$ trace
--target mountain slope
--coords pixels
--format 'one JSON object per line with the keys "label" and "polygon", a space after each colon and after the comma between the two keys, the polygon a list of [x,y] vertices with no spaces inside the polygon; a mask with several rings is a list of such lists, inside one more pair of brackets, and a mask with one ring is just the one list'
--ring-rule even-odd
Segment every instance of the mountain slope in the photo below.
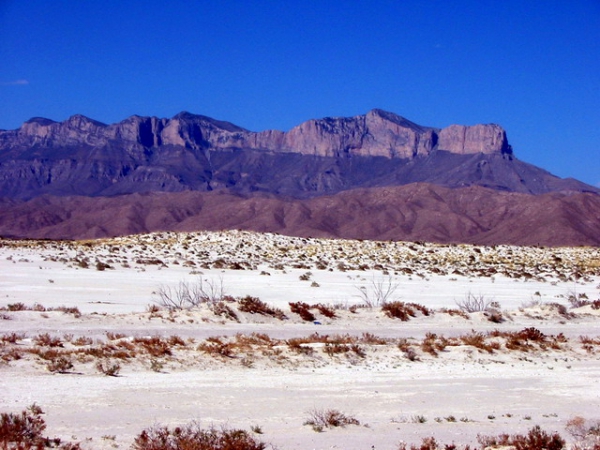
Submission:
{"label": "mountain slope", "polygon": [[244,197],[225,192],[198,192],[135,194],[108,198],[72,197],[40,197],[25,202],[0,200],[0,235],[15,237],[56,238],[94,238],[164,230],[188,231],[199,230],[241,229],[301,236],[445,242],[466,242],[480,244],[559,245],[600,245],[600,196],[589,193],[552,193],[535,196],[517,193],[500,192],[480,187],[450,189],[429,184],[412,184],[407,186],[350,190],[339,194],[317,198],[284,200],[275,197],[259,196]]}
{"label": "mountain slope", "polygon": [[0,131],[0,196],[17,199],[28,199],[43,195],[69,196],[73,195],[104,196],[149,192],[211,191],[225,188],[239,193],[262,192],[298,198],[309,198],[361,187],[393,186],[419,182],[427,182],[449,187],[478,185],[500,190],[537,194],[565,190],[600,192],[598,189],[573,180],[563,180],[543,170],[520,161],[514,156],[504,130],[497,125],[453,126],[441,129],[420,126],[390,112],[374,110],[364,115],[347,118],[328,118],[308,121],[287,132],[275,131],[251,132],[230,123],[183,112],[171,119],[133,116],[117,124],[108,125],[77,115],[61,123],[39,118],[32,119],[17,130]]}

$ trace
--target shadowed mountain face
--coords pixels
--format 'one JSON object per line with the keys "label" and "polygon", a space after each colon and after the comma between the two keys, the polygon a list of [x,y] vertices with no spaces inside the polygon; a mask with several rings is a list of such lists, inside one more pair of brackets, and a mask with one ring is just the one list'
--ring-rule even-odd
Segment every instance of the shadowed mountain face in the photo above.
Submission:
{"label": "shadowed mountain face", "polygon": [[262,195],[238,196],[224,191],[136,194],[113,197],[39,197],[26,202],[0,200],[0,235],[13,237],[86,239],[167,230],[179,231],[240,229],[308,237],[337,237],[362,239],[449,242],[464,242],[480,244],[555,245],[600,245],[600,196],[590,193],[552,193],[535,196],[526,194],[502,192],[480,187],[450,189],[430,184],[411,184],[406,186],[350,190],[334,195],[308,199],[284,199]]}
{"label": "shadowed mountain face", "polygon": [[390,112],[375,110],[359,117],[310,120],[286,132],[276,131],[251,132],[233,124],[183,112],[171,119],[133,116],[117,124],[106,125],[79,115],[60,123],[36,117],[16,130],[0,131],[0,197],[4,197],[0,214],[0,234],[14,236],[74,238],[107,236],[168,229],[178,230],[240,228],[289,234],[376,239],[414,239],[447,242],[571,244],[599,245],[597,206],[600,190],[571,179],[562,179],[515,158],[503,129],[497,125],[453,126],[442,129],[420,126]]}

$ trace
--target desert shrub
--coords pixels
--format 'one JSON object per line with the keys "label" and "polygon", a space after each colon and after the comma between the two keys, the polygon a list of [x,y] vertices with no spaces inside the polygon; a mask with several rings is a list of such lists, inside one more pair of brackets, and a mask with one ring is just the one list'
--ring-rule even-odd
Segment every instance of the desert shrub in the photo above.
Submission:
{"label": "desert shrub", "polygon": [[304,321],[315,321],[316,317],[310,311],[311,306],[304,302],[289,302],[290,309],[292,313],[298,314]]}
{"label": "desert shrub", "polygon": [[388,339],[380,337],[368,332],[364,332],[361,337],[360,339],[364,344],[377,345],[384,345],[388,343]]}
{"label": "desert shrub", "polygon": [[199,278],[197,282],[193,283],[185,281],[180,281],[178,285],[174,287],[163,285],[159,286],[157,290],[154,294],[158,297],[157,301],[158,305],[170,310],[177,310],[188,309],[196,307],[203,303],[215,303],[223,300],[226,295],[222,276],[222,278],[206,280]]}
{"label": "desert shrub", "polygon": [[150,304],[146,306],[146,311],[152,315],[153,314],[155,314],[161,311],[161,309],[158,305],[154,304]]}
{"label": "desert shrub", "polygon": [[234,321],[239,322],[238,316],[234,310],[230,307],[223,301],[219,301],[211,305],[211,309],[216,316],[224,317]]}
{"label": "desert shrub", "polygon": [[144,430],[136,437],[132,446],[132,450],[262,450],[266,449],[266,444],[257,440],[246,431],[237,429],[216,428],[202,429],[198,423],[194,423],[171,429],[165,426],[157,426]]}
{"label": "desert shrub", "polygon": [[133,343],[139,346],[147,352],[150,356],[155,357],[159,357],[170,356],[172,353],[171,348],[171,344],[167,341],[158,336],[154,336],[152,337],[137,337],[133,339]]}
{"label": "desert shrub", "polygon": [[310,425],[316,431],[321,431],[326,428],[344,427],[348,425],[360,425],[360,422],[356,418],[347,415],[335,409],[315,409],[308,411],[308,418],[304,423],[304,425]]}
{"label": "desert shrub", "polygon": [[591,306],[591,308],[595,310],[599,310],[600,308],[600,299],[598,300],[596,300],[592,301]]}
{"label": "desert shrub", "polygon": [[307,343],[305,339],[299,338],[291,338],[286,341],[286,343],[290,349],[295,352],[300,354],[311,355],[314,351],[312,347],[305,345]]}
{"label": "desert shrub", "polygon": [[522,330],[518,333],[519,337],[520,337],[527,340],[539,342],[544,342],[546,338],[546,336],[539,330],[533,327],[529,327]]}
{"label": "desert shrub", "polygon": [[373,278],[368,286],[357,286],[355,287],[359,293],[359,297],[366,306],[370,308],[382,305],[390,301],[395,292],[399,288],[399,283],[393,279],[391,275],[376,279],[374,276]]}
{"label": "desert shrub", "polygon": [[459,316],[467,320],[470,318],[468,314],[464,311],[459,309],[452,309],[442,308],[439,312],[445,313],[451,316]]}
{"label": "desert shrub", "polygon": [[[505,347],[510,350],[516,350],[527,351],[536,348],[529,342],[534,342],[541,346],[539,348],[545,349],[546,336],[540,331],[533,327],[526,328],[518,332],[503,333],[506,339]],[[557,344],[552,345],[554,348],[559,347],[556,337],[553,341]]]}
{"label": "desert shrub", "polygon": [[312,308],[315,308],[324,316],[331,319],[336,318],[337,316],[333,308],[330,307],[320,303],[313,306],[315,307]]}
{"label": "desert shrub", "polygon": [[596,420],[587,420],[581,416],[577,416],[572,418],[567,422],[566,427],[567,432],[577,440],[577,446],[573,447],[581,450],[594,449],[592,450],[600,449],[600,421]]}
{"label": "desert shrub", "polygon": [[528,431],[527,435],[516,434],[511,436],[503,434],[496,437],[492,436],[482,436],[480,435],[476,438],[483,448],[492,447],[511,446],[516,450],[560,450],[564,448],[565,442],[558,433],[549,434],[537,425]]}
{"label": "desert shrub", "polygon": [[258,298],[250,296],[246,296],[238,300],[238,310],[242,312],[253,314],[257,314],[274,317],[280,320],[284,320],[288,318],[283,312],[283,311],[277,308],[273,308],[269,306]]}
{"label": "desert shrub", "polygon": [[33,339],[34,343],[39,346],[54,347],[63,347],[63,343],[59,337],[51,337],[48,333],[44,333],[37,336]]}
{"label": "desert shrub", "polygon": [[[432,436],[427,438],[423,438],[420,446],[411,445],[410,450],[438,450],[438,445],[436,440]],[[404,443],[400,443],[397,448],[397,450],[409,450],[409,447]]]}
{"label": "desert shrub", "polygon": [[387,302],[382,305],[381,309],[388,317],[393,318],[397,318],[402,321],[406,321],[410,320],[410,317],[415,317],[416,315],[415,310],[408,304],[398,301],[391,302]]}
{"label": "desert shrub", "polygon": [[347,353],[350,351],[350,347],[348,345],[342,344],[331,344],[327,343],[324,347],[323,351],[330,356],[332,356],[336,354],[340,354]]}
{"label": "desert shrub", "polygon": [[433,315],[433,311],[423,305],[416,303],[407,303],[407,306],[414,309],[414,310],[419,311],[422,315],[427,316]]}
{"label": "desert shrub", "polygon": [[547,306],[552,310],[554,310],[560,315],[566,319],[570,320],[576,317],[576,313],[570,313],[565,305],[564,305],[557,303],[548,303]]}
{"label": "desert shrub", "polygon": [[27,308],[25,304],[21,302],[17,302],[17,303],[8,304],[6,308],[8,311],[13,312],[23,311],[27,310]]}
{"label": "desert shrub", "polygon": [[46,437],[42,434],[46,428],[46,424],[42,416],[45,412],[38,406],[34,404],[19,414],[9,413],[2,413],[0,416],[0,448],[8,450],[40,450],[45,448],[52,447],[62,450],[79,450],[81,446],[77,443],[62,443],[59,438],[52,438]]}
{"label": "desert shrub", "polygon": [[112,362],[108,361],[104,362],[100,361],[95,365],[97,370],[105,375],[110,376],[117,377],[120,372],[121,368],[120,364],[117,362]]}
{"label": "desert shrub", "polygon": [[185,341],[179,336],[177,335],[172,335],[168,337],[167,341],[170,346],[180,346],[182,347],[186,345]]}
{"label": "desert shrub", "polygon": [[477,295],[468,292],[463,300],[455,302],[461,311],[469,313],[476,312],[482,312],[487,311],[490,307],[492,301],[486,299],[484,295],[481,294]]}
{"label": "desert shrub", "polygon": [[46,366],[49,371],[56,373],[66,373],[70,371],[73,367],[72,361],[69,357],[65,355],[61,355],[49,361],[49,362]]}
{"label": "desert shrub", "polygon": [[208,337],[206,341],[198,345],[197,349],[206,353],[210,355],[217,356],[221,356],[230,358],[233,357],[234,349],[234,345],[230,342],[225,342],[217,337]]}
{"label": "desert shrub", "polygon": [[72,314],[77,318],[81,316],[81,314],[80,310],[76,307],[69,307],[62,305],[63,306],[53,307],[47,308],[46,311],[57,311],[62,312],[66,314]]}
{"label": "desert shrub", "polygon": [[8,333],[3,335],[0,337],[0,341],[7,343],[14,344],[18,342],[20,340],[24,339],[25,335],[23,334],[19,334],[12,332],[13,333]]}
{"label": "desert shrub", "polygon": [[473,331],[469,334],[459,336],[459,340],[465,345],[472,346],[485,351],[492,354],[494,350],[499,348],[499,344],[495,343],[491,343],[491,344],[486,341],[486,336],[482,333]]}
{"label": "desert shrub", "polygon": [[577,294],[575,291],[569,291],[567,296],[567,300],[570,304],[572,308],[577,308],[589,305],[591,303],[588,298],[588,296],[584,293]]}
{"label": "desert shrub", "polygon": [[427,332],[425,337],[421,345],[421,350],[424,352],[429,353],[434,356],[438,356],[438,351],[443,351],[448,344],[447,340],[443,337],[439,338],[435,333]]}
{"label": "desert shrub", "polygon": [[498,302],[492,302],[489,307],[484,313],[485,317],[492,323],[501,323],[505,321],[504,315],[500,309]]}
{"label": "desert shrub", "polygon": [[108,340],[119,340],[124,338],[128,335],[121,333],[106,332],[106,336]]}

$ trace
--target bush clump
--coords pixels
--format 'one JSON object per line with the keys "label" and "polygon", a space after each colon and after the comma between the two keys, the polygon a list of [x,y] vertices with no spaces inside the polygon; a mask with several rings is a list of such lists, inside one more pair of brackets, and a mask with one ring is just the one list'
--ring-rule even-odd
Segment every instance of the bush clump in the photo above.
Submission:
{"label": "bush clump", "polygon": [[259,299],[260,298],[249,296],[241,298],[238,302],[238,310],[241,312],[245,312],[253,314],[257,314],[274,317],[280,320],[284,320],[288,317],[279,309],[270,307],[264,302]]}
{"label": "bush clump", "polygon": [[80,450],[80,443],[62,443],[60,438],[51,438],[44,436],[43,432],[46,428],[46,424],[42,416],[45,412],[38,406],[35,404],[18,414],[10,413],[2,413],[0,416],[0,448],[4,449],[27,450],[32,449],[39,450],[52,447],[62,450]]}
{"label": "bush clump", "polygon": [[181,427],[169,428],[165,426],[156,426],[142,431],[135,439],[132,450],[179,450],[183,449],[196,450],[262,450],[266,449],[266,444],[257,440],[246,431],[238,429],[215,428],[203,429],[196,422]]}

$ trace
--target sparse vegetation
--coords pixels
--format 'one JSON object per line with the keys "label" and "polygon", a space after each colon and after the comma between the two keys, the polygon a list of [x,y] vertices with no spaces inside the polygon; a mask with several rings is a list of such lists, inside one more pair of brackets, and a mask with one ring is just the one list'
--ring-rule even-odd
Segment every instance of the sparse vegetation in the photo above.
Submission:
{"label": "sparse vegetation", "polygon": [[290,309],[292,313],[298,314],[304,321],[309,321],[311,322],[316,320],[316,317],[310,312],[311,306],[306,303],[302,302],[289,302]]}
{"label": "sparse vegetation", "polygon": [[173,287],[166,285],[159,286],[155,293],[158,298],[156,302],[159,306],[169,310],[177,310],[190,309],[198,306],[204,303],[214,303],[222,301],[226,294],[222,277],[217,279],[203,279],[201,276],[196,282],[180,281],[178,285]]}
{"label": "sparse vegetation", "polygon": [[273,308],[269,306],[258,298],[250,296],[246,296],[238,300],[238,309],[240,312],[244,312],[252,314],[258,314],[266,316],[270,316],[284,321],[287,317],[283,312],[283,311],[277,308]]}
{"label": "sparse vegetation", "polygon": [[344,427],[350,425],[360,425],[360,422],[356,418],[347,415],[335,409],[320,409],[314,408],[308,412],[308,418],[304,423],[304,425],[310,425],[314,431],[320,432],[327,428]]}
{"label": "sparse vegetation", "polygon": [[80,450],[80,443],[62,442],[61,438],[50,438],[43,435],[46,428],[46,423],[42,416],[45,412],[38,406],[34,404],[20,413],[2,413],[0,416],[0,448],[8,450],[22,450],[52,448],[56,448],[62,450]]}
{"label": "sparse vegetation", "polygon": [[165,426],[154,426],[143,431],[135,438],[132,450],[263,450],[267,448],[266,444],[256,440],[249,432],[239,429],[218,428],[212,427],[204,430],[196,421],[189,424],[171,429]]}
{"label": "sparse vegetation", "polygon": [[457,301],[456,303],[460,310],[467,313],[479,312],[483,312],[487,311],[490,307],[492,300],[488,300],[484,295],[480,294],[476,295],[469,291],[465,296],[463,300]]}
{"label": "sparse vegetation", "polygon": [[359,286],[355,287],[359,293],[358,295],[364,305],[370,308],[382,306],[391,301],[395,292],[399,288],[399,284],[390,274],[387,277],[375,278],[375,276],[367,286]]}
{"label": "sparse vegetation", "polygon": [[96,365],[97,370],[105,375],[115,377],[119,375],[121,368],[120,364],[118,362],[104,361],[106,362],[98,361]]}

